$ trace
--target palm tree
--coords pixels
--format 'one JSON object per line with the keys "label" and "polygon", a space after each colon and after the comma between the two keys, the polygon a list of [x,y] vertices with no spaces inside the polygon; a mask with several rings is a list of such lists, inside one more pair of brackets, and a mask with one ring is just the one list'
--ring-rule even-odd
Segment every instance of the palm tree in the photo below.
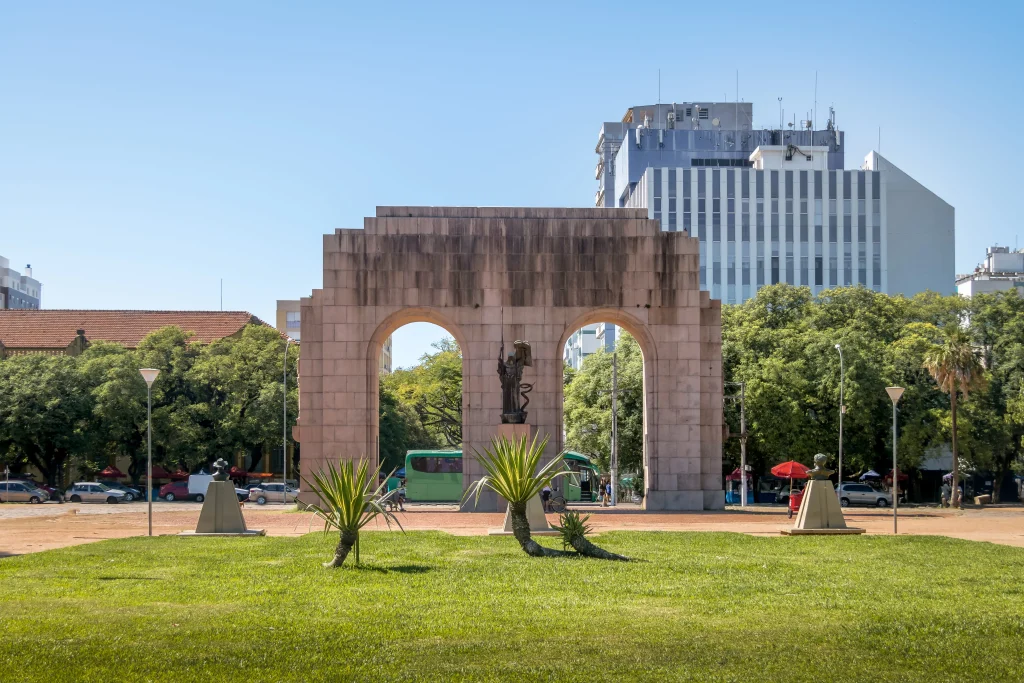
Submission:
{"label": "palm tree", "polygon": [[401,530],[401,524],[393,513],[385,509],[388,498],[398,490],[383,493],[386,481],[373,488],[373,483],[379,480],[380,465],[371,470],[368,462],[360,459],[357,465],[350,461],[342,462],[339,469],[329,462],[327,473],[321,471],[315,474],[313,482],[305,481],[315,495],[319,497],[321,505],[311,504],[306,508],[324,521],[324,533],[336,528],[341,534],[333,560],[323,564],[327,568],[340,567],[354,546],[356,551],[356,564],[359,565],[359,530],[379,516],[387,522],[389,529],[393,521]]}
{"label": "palm tree", "polygon": [[925,356],[924,365],[942,390],[950,396],[952,428],[952,456],[953,460],[952,483],[954,507],[959,507],[961,503],[959,491],[959,467],[957,443],[957,411],[958,393],[962,393],[966,401],[969,392],[979,388],[984,384],[983,368],[971,344],[969,336],[960,328],[956,327],[950,331],[944,343],[933,347]]}
{"label": "palm tree", "polygon": [[493,438],[490,446],[476,456],[487,474],[472,484],[464,496],[464,502],[474,495],[477,503],[483,490],[489,488],[508,502],[513,534],[525,552],[532,557],[548,557],[571,556],[575,554],[551,549],[540,545],[532,539],[526,509],[530,500],[538,496],[546,485],[558,477],[570,473],[563,468],[562,458],[554,458],[542,467],[538,467],[548,440],[547,435],[539,444],[535,435],[532,444],[528,444],[525,436],[520,439],[510,440],[502,436]]}

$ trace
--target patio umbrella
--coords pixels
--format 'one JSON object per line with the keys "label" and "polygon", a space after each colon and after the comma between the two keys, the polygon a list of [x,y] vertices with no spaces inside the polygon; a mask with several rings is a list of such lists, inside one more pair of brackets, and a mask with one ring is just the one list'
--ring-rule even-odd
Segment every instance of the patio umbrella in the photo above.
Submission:
{"label": "patio umbrella", "polygon": [[126,475],[119,470],[116,466],[108,466],[99,473],[99,476],[103,478],[124,478]]}
{"label": "patio umbrella", "polygon": [[781,478],[799,479],[803,479],[807,478],[808,467],[798,462],[792,461],[788,461],[772,467],[771,472],[774,475]]}
{"label": "patio umbrella", "polygon": [[953,476],[951,472],[946,474],[942,477],[943,481],[952,481]]}
{"label": "patio umbrella", "polygon": [[774,466],[771,470],[772,475],[782,478],[789,478],[790,482],[790,495],[792,498],[793,486],[793,479],[806,479],[809,468],[801,463],[793,461],[788,461]]}
{"label": "patio umbrella", "polygon": [[868,479],[880,479],[881,475],[874,470],[870,470],[864,474],[860,478],[860,482]]}
{"label": "patio umbrella", "polygon": [[236,466],[232,466],[229,471],[229,477],[233,479],[236,478],[242,478],[247,477],[249,473],[247,471]]}
{"label": "patio umbrella", "polygon": [[[909,475],[908,475],[902,471],[897,471],[899,481],[905,481],[909,480]],[[887,482],[891,482],[893,478],[893,471],[891,470],[886,474],[885,479]]]}
{"label": "patio umbrella", "polygon": [[171,475],[166,469],[159,465],[154,465],[152,469],[152,477],[155,479],[167,479],[171,478]]}
{"label": "patio umbrella", "polygon": [[187,480],[191,475],[187,472],[180,469],[170,475],[170,478],[176,480]]}

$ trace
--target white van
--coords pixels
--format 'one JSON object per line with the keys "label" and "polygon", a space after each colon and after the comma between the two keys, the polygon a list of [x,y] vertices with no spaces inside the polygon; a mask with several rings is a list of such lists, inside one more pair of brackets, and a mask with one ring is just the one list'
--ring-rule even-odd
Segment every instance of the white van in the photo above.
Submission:
{"label": "white van", "polygon": [[213,479],[213,475],[202,473],[197,474],[191,474],[188,479],[188,492],[190,497],[197,496],[202,496],[205,498],[208,488]]}

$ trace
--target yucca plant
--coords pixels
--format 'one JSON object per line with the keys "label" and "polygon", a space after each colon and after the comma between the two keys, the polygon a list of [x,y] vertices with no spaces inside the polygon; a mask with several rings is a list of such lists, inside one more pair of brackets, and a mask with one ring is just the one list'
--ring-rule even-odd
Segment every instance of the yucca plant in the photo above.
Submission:
{"label": "yucca plant", "polygon": [[540,461],[548,441],[546,436],[539,443],[536,435],[530,444],[525,437],[510,440],[503,436],[492,438],[491,445],[475,455],[487,473],[469,487],[464,497],[463,502],[474,496],[476,505],[484,488],[492,490],[508,502],[514,536],[528,555],[535,557],[552,557],[572,555],[563,551],[553,550],[540,545],[532,539],[526,509],[528,502],[540,494],[544,487],[560,476],[568,474],[562,465],[562,457],[554,458],[541,468]]}
{"label": "yucca plant", "polygon": [[555,529],[559,531],[562,537],[563,547],[571,547],[584,556],[602,559],[624,561],[630,561],[627,557],[606,551],[589,541],[586,537],[592,530],[587,523],[591,515],[581,516],[578,511],[569,511],[560,515],[559,525],[553,525]]}
{"label": "yucca plant", "polygon": [[309,488],[320,500],[320,504],[308,504],[307,509],[324,521],[324,534],[336,528],[341,534],[333,559],[323,565],[329,568],[340,567],[354,546],[356,551],[355,563],[359,565],[359,530],[378,517],[382,517],[390,528],[393,521],[401,530],[401,525],[394,513],[385,509],[386,502],[398,489],[385,493],[386,480],[374,487],[374,482],[379,481],[380,466],[372,469],[367,461],[360,459],[357,464],[350,461],[343,461],[338,468],[329,462],[327,472],[321,471],[315,474],[312,482],[304,479]]}

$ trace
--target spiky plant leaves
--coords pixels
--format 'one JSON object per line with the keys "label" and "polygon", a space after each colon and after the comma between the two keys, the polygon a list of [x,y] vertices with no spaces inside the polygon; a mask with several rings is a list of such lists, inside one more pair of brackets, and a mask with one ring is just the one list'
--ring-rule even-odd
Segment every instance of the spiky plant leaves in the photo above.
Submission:
{"label": "spiky plant leaves", "polygon": [[[353,546],[357,546],[359,539],[359,531],[376,518],[382,517],[390,529],[392,522],[402,529],[398,518],[385,508],[389,498],[398,491],[384,492],[386,480],[374,486],[374,482],[379,482],[380,465],[371,469],[369,462],[361,458],[358,462],[343,461],[338,468],[329,462],[326,473],[322,470],[314,474],[313,482],[303,478],[309,488],[321,502],[308,504],[306,509],[324,522],[324,534],[336,528],[341,534],[333,559],[323,565],[327,567],[338,567],[343,564]],[[360,560],[357,551],[356,564]]]}

